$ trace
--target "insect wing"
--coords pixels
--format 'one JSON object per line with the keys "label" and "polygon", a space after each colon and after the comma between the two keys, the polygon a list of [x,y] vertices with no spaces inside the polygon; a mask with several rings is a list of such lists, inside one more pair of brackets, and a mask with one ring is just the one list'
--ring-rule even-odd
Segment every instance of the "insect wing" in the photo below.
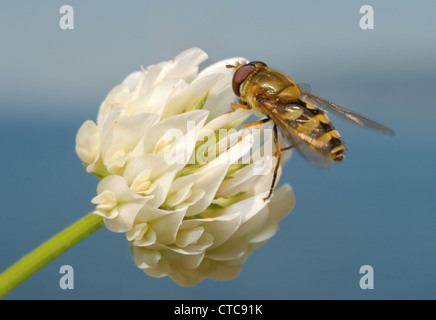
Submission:
{"label": "insect wing", "polygon": [[[302,129],[305,119],[301,115],[309,112],[304,106],[291,104],[283,105],[273,105],[265,101],[260,104],[264,106],[270,117],[281,130],[282,134],[286,136],[293,146],[298,150],[301,155],[313,164],[323,167],[330,167],[332,160],[329,154],[329,149],[321,142]],[[310,117],[307,117],[307,121],[310,121]]]}
{"label": "insect wing", "polygon": [[332,159],[327,155],[321,152],[307,143],[298,136],[291,130],[283,126],[279,125],[282,131],[288,138],[301,155],[310,162],[315,165],[327,168],[332,164]]}
{"label": "insect wing", "polygon": [[301,92],[304,93],[302,92],[306,93],[306,94],[311,92],[311,86],[309,84],[305,83],[298,83],[298,86]]}
{"label": "insect wing", "polygon": [[314,106],[322,110],[344,119],[349,120],[353,122],[358,124],[363,127],[375,130],[382,133],[389,135],[394,135],[394,131],[387,127],[368,118],[350,111],[335,104],[329,101],[314,95],[310,93],[302,90],[300,99],[305,102]]}

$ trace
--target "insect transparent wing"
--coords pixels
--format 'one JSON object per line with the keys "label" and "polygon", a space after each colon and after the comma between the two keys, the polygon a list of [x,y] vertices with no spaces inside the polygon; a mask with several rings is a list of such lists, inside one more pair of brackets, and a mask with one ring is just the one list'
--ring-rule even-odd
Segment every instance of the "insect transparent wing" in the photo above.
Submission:
{"label": "insect transparent wing", "polygon": [[333,163],[332,159],[327,155],[321,153],[303,141],[299,138],[293,133],[289,131],[285,133],[290,141],[294,140],[292,143],[297,150],[298,150],[300,154],[310,162],[315,165],[327,168]]}
{"label": "insect transparent wing", "polygon": [[327,168],[332,164],[332,160],[329,156],[322,153],[312,147],[284,126],[280,125],[280,123],[277,123],[280,128],[282,133],[287,136],[288,139],[301,155],[310,162],[315,165]]}
{"label": "insect transparent wing", "polygon": [[329,101],[314,95],[306,91],[302,90],[301,100],[309,104],[311,104],[329,113],[331,113],[346,120],[350,120],[366,128],[372,129],[385,134],[390,135],[395,135],[394,131],[387,127],[368,118],[350,111],[335,104]]}
{"label": "insect transparent wing", "polygon": [[311,86],[309,84],[305,83],[298,83],[298,86],[299,88],[302,93],[306,93],[307,94],[311,92]]}
{"label": "insect transparent wing", "polygon": [[321,149],[317,149],[311,146],[309,143],[310,142],[314,143],[313,138],[310,136],[301,132],[293,131],[291,128],[289,123],[286,123],[287,120],[283,118],[279,115],[272,113],[268,115],[280,129],[283,135],[285,135],[294,148],[305,158],[310,162],[315,165],[323,167],[328,167],[332,164],[332,160],[327,151]]}

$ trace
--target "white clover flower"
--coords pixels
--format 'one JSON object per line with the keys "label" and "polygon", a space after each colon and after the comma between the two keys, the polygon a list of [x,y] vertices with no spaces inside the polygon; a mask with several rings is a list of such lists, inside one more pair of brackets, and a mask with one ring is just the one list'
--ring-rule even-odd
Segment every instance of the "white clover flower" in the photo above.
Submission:
{"label": "white clover flower", "polygon": [[276,190],[269,201],[263,201],[269,191],[276,159],[270,141],[256,146],[256,136],[252,130],[245,130],[243,137],[238,127],[251,113],[248,109],[228,112],[235,97],[231,87],[233,72],[224,65],[247,62],[242,58],[225,59],[199,72],[197,66],[207,58],[207,54],[196,47],[183,52],[172,60],[147,67],[131,74],[110,92],[101,104],[96,123],[87,120],[79,130],[76,139],[76,152],[88,170],[101,179],[97,188],[97,195],[92,201],[96,206],[94,213],[103,217],[107,228],[115,232],[123,232],[130,243],[136,265],[150,275],[156,277],[168,276],[182,286],[194,285],[205,277],[220,280],[235,278],[240,272],[242,264],[255,248],[263,244],[277,232],[279,221],[293,209],[294,199],[291,187],[286,184]]}

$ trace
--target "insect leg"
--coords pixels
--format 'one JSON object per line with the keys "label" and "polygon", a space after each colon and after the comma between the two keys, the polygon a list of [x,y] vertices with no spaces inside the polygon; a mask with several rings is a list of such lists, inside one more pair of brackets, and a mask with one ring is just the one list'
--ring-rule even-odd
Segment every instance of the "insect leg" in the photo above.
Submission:
{"label": "insect leg", "polygon": [[239,137],[238,141],[241,141],[243,137],[244,133],[244,130],[248,127],[257,125],[261,125],[271,120],[270,118],[265,118],[263,119],[247,123],[243,125],[240,137]]}
{"label": "insect leg", "polygon": [[236,111],[237,108],[241,109],[245,109],[247,110],[251,109],[248,105],[242,104],[237,104],[231,103],[230,105],[231,109],[230,111],[223,113],[226,114],[231,113]]}
{"label": "insect leg", "polygon": [[272,195],[272,194],[275,184],[281,159],[281,151],[283,150],[292,148],[294,146],[287,147],[281,150],[279,145],[278,138],[278,132],[277,127],[278,126],[274,125],[273,130],[273,136],[276,149],[277,157],[277,162],[274,171],[272,182],[268,196],[262,200],[267,201]]}
{"label": "insect leg", "polygon": [[289,150],[295,147],[293,146],[295,145],[290,145],[292,146],[288,146],[280,149],[280,151],[284,151]]}

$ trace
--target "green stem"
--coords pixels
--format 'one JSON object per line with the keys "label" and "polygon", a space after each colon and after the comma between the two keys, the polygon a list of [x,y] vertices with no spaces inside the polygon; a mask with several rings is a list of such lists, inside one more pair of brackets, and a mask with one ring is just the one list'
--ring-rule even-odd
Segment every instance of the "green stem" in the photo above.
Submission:
{"label": "green stem", "polygon": [[63,230],[22,258],[6,270],[0,276],[0,299],[17,286],[50,262],[82,240],[92,233],[100,228],[104,225],[103,218],[94,214],[90,213]]}

